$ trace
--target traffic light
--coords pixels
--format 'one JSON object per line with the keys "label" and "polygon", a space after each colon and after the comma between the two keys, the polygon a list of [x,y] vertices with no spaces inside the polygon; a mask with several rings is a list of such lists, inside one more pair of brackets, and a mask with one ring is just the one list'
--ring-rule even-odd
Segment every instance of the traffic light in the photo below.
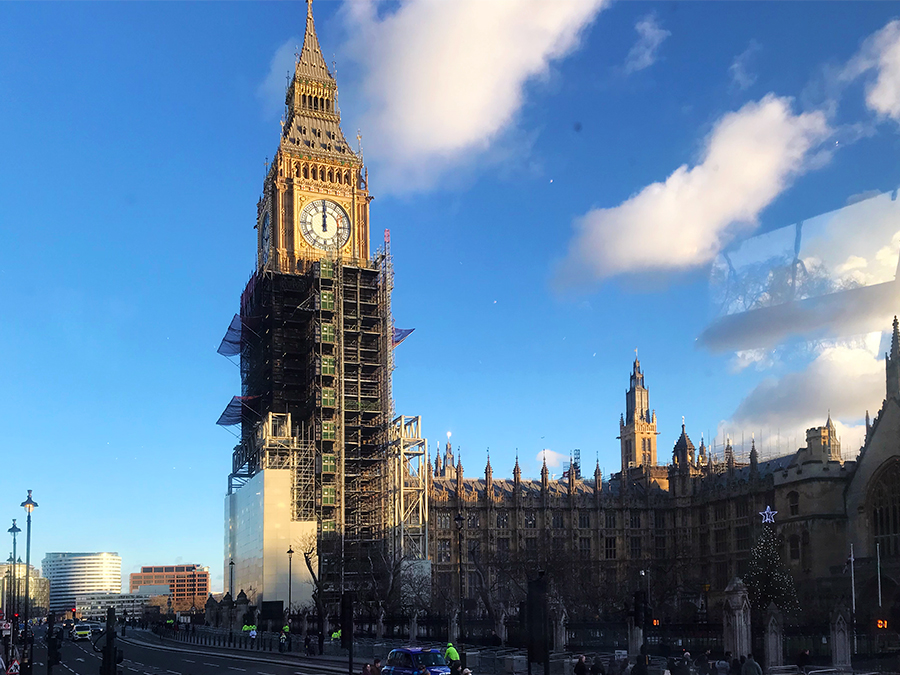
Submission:
{"label": "traffic light", "polygon": [[652,621],[652,625],[657,627],[660,626],[660,620],[656,618],[655,617]]}
{"label": "traffic light", "polygon": [[888,620],[886,619],[880,619],[880,618],[876,620],[876,629],[881,630],[887,630],[888,628]]}

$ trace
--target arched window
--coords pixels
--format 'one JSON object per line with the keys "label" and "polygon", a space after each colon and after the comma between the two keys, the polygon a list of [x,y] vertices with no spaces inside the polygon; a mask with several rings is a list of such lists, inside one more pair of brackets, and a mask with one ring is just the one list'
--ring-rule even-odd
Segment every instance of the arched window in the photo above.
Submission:
{"label": "arched window", "polygon": [[799,494],[795,491],[791,491],[793,492],[788,493],[789,515],[794,516],[799,515]]}
{"label": "arched window", "polygon": [[311,170],[312,181],[313,180],[317,180],[317,169],[314,165]]}
{"label": "arched window", "polygon": [[344,183],[347,185],[351,184],[350,183],[350,173],[349,171],[345,171],[344,176]]}
{"label": "arched window", "polygon": [[895,461],[893,465],[884,470],[875,482],[870,491],[871,521],[874,543],[879,545],[881,557],[893,558],[900,557],[900,462]]}
{"label": "arched window", "polygon": [[302,173],[304,179],[308,179],[309,177],[309,169],[308,165],[304,164],[303,166]]}
{"label": "arched window", "polygon": [[800,537],[797,535],[791,535],[789,539],[789,557],[791,561],[800,561]]}
{"label": "arched window", "polygon": [[328,174],[328,178],[329,182],[335,182],[333,170],[329,170]]}
{"label": "arched window", "polygon": [[307,105],[307,96],[304,94],[302,94],[301,97],[301,106],[305,108]]}
{"label": "arched window", "polygon": [[337,171],[335,176],[336,180],[337,183],[340,184],[342,183],[342,176],[340,171]]}

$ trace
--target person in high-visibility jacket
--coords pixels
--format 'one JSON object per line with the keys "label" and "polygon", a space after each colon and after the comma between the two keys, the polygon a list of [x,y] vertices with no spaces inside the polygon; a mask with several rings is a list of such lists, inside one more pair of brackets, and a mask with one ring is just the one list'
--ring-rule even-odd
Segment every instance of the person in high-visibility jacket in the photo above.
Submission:
{"label": "person in high-visibility jacket", "polygon": [[459,671],[460,659],[458,652],[452,643],[448,642],[444,655],[444,657],[451,669],[451,673],[456,673]]}

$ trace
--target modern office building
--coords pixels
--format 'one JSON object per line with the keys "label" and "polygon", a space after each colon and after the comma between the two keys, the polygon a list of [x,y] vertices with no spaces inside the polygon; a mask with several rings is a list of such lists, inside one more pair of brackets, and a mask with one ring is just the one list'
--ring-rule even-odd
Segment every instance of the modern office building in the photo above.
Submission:
{"label": "modern office building", "polygon": [[89,593],[76,596],[75,606],[77,616],[83,619],[100,621],[106,618],[108,608],[112,607],[115,611],[117,617],[139,618],[143,616],[145,608],[149,605],[151,597],[150,593]]}
{"label": "modern office building", "polygon": [[[218,424],[241,426],[241,441],[234,449],[225,505],[225,588],[235,596],[242,589],[253,603],[293,601],[294,606],[310,602],[314,582],[303,556],[308,554],[322,597],[336,598],[343,586],[356,588],[372,579],[373,551],[389,542],[403,548],[406,557],[425,557],[425,449],[417,418],[392,419],[391,360],[395,337],[390,308],[392,272],[388,235],[378,253],[370,251],[368,174],[360,154],[351,148],[342,132],[336,82],[319,48],[310,4],[307,8],[305,39],[286,93],[286,114],[279,145],[265,177],[254,226],[258,232],[257,267],[240,298],[240,314],[234,317],[218,353],[240,357],[242,391],[224,410]],[[409,515],[408,527],[396,526]],[[298,553],[292,563],[288,550]]]}
{"label": "modern office building", "polygon": [[[17,612],[22,613],[24,609],[26,564],[19,561],[14,567],[11,563],[0,564],[0,603],[4,616],[9,617]],[[47,613],[49,598],[49,580],[41,576],[41,571],[31,565],[29,573],[30,616],[41,616]]]}
{"label": "modern office building", "polygon": [[142,566],[141,571],[129,575],[129,593],[139,592],[140,587],[165,585],[170,589],[168,594],[172,601],[172,608],[176,611],[186,611],[192,608],[203,608],[210,590],[210,578],[209,567],[203,567],[197,564],[180,564],[163,566]]}
{"label": "modern office building", "polygon": [[121,569],[121,558],[115,552],[49,552],[42,561],[42,569],[46,578],[50,580],[49,609],[54,612],[73,611],[77,596],[98,592],[121,593],[122,588]]}

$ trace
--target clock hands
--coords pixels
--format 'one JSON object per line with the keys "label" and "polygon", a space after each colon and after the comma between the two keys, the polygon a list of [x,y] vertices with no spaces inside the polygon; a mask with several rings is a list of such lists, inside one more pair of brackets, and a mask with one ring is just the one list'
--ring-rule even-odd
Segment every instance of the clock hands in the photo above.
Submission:
{"label": "clock hands", "polygon": [[322,216],[322,232],[325,233],[327,232],[327,214],[325,201],[323,199],[322,204],[323,211]]}

